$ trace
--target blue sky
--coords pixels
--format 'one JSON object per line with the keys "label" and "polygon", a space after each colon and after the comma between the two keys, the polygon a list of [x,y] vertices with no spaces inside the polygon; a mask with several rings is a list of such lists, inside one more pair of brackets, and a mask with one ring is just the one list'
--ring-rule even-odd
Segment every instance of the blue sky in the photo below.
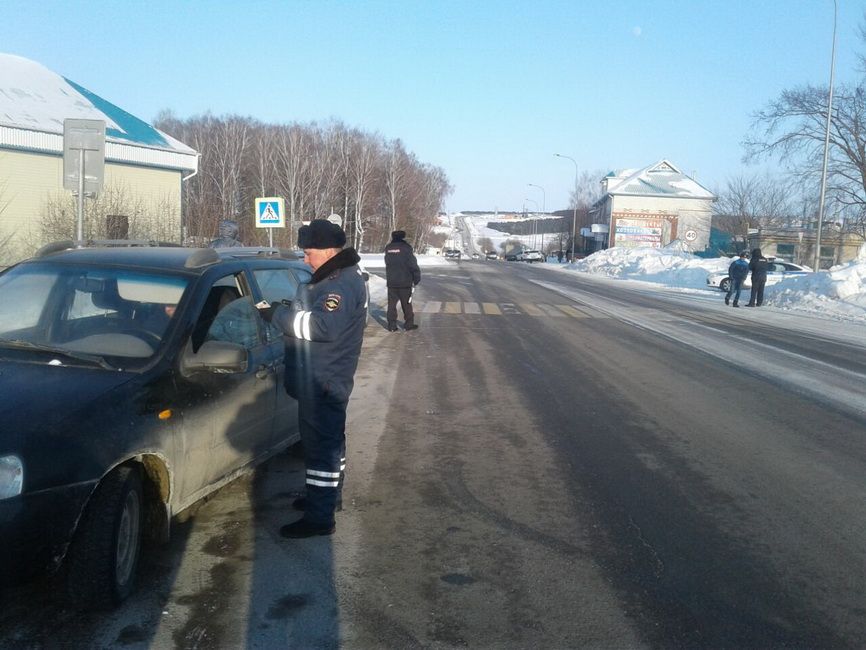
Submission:
{"label": "blue sky", "polygon": [[[788,86],[828,83],[833,10],[832,0],[503,1],[376,2],[294,1],[277,2],[89,1],[3,0],[0,4],[0,51],[31,58],[148,121],[166,107],[182,118],[205,112],[246,115],[273,122],[338,120],[390,138],[400,138],[423,161],[443,167],[456,190],[446,203],[449,210],[522,209],[525,196],[553,210],[565,208],[575,166],[553,153],[573,156],[582,171],[640,167],[665,157],[711,189],[721,188],[728,177],[757,168],[743,166],[741,142],[751,123],[751,115]],[[839,0],[836,83],[859,78],[858,52],[866,53],[859,34],[866,3]]]}

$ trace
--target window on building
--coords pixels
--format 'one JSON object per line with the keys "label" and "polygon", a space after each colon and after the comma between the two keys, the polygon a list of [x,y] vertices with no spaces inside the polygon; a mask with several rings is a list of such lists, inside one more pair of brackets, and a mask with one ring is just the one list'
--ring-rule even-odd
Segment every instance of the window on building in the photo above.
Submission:
{"label": "window on building", "polygon": [[795,252],[795,244],[776,244],[776,255],[781,258],[789,260],[793,260]]}

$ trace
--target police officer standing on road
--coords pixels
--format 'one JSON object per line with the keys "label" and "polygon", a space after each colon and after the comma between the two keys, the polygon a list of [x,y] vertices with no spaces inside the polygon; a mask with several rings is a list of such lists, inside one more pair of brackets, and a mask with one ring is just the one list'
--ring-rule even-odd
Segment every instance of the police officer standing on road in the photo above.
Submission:
{"label": "police officer standing on road", "polygon": [[306,477],[306,497],[297,499],[292,506],[305,512],[302,518],[280,528],[282,537],[299,538],[332,534],[335,529],[334,515],[341,498],[346,442],[345,433],[346,413],[360,354],[367,314],[367,295],[365,283],[358,265],[360,258],[353,248],[342,249],[347,240],[344,231],[335,224],[321,218],[299,228],[298,244],[304,251],[304,258],[314,272],[309,284],[301,285],[291,305],[261,306],[262,315],[291,339],[286,345],[286,391],[298,399],[299,427],[305,455]]}
{"label": "police officer standing on road", "polygon": [[760,248],[754,248],[751,253],[751,258],[749,264],[749,269],[751,272],[751,287],[750,298],[747,307],[760,307],[763,303],[763,296],[769,268],[769,261],[763,256]]}
{"label": "police officer standing on road", "polygon": [[405,325],[405,330],[409,331],[419,328],[414,322],[414,313],[411,301],[415,286],[420,282],[421,276],[417,261],[412,248],[405,240],[406,232],[400,230],[392,232],[392,241],[384,249],[388,298],[387,313],[387,327],[389,331],[397,331],[397,301],[401,302]]}

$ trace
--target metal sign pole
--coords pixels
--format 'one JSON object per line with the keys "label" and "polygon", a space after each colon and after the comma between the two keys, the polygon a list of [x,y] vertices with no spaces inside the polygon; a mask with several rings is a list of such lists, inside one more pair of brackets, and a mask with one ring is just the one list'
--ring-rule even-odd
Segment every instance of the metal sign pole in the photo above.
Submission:
{"label": "metal sign pole", "polygon": [[269,241],[269,245],[272,249],[273,247],[273,227],[269,227],[268,229]]}
{"label": "metal sign pole", "polygon": [[83,242],[84,204],[85,170],[85,151],[82,147],[79,151],[78,191],[78,208],[77,239],[78,243]]}

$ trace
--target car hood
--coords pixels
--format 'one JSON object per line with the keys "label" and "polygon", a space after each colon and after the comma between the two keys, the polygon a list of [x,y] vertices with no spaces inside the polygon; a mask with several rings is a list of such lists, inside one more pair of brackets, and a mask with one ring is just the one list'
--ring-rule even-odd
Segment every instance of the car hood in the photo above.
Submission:
{"label": "car hood", "polygon": [[3,398],[0,402],[0,422],[4,423],[0,431],[0,442],[3,446],[17,437],[26,435],[30,431],[56,426],[75,413],[87,410],[97,398],[125,383],[136,375],[132,373],[70,366],[59,366],[3,360],[0,364],[0,394]]}

